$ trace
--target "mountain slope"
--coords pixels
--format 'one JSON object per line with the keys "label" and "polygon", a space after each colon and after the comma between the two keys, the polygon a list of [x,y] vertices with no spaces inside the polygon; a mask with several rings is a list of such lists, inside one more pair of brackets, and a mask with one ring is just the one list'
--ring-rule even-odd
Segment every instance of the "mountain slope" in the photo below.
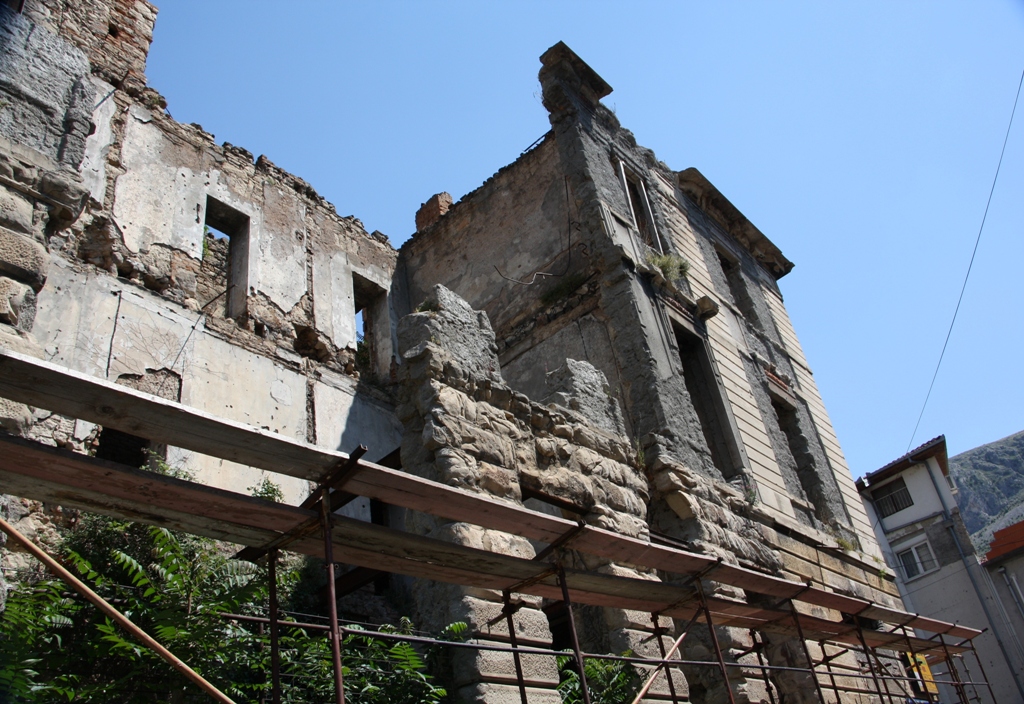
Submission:
{"label": "mountain slope", "polygon": [[1024,431],[997,441],[983,445],[950,458],[950,472],[959,490],[957,500],[963,520],[979,554],[984,554],[995,530],[1024,519]]}

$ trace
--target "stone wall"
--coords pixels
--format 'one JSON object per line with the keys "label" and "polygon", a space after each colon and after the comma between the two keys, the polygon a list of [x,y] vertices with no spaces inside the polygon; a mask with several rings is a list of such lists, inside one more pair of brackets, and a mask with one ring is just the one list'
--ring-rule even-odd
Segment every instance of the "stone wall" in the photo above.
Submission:
{"label": "stone wall", "polygon": [[[396,450],[400,437],[391,397],[393,354],[389,290],[397,254],[382,233],[368,233],[354,216],[343,217],[307,183],[239,147],[218,143],[198,125],[179,124],[167,113],[164,98],[146,85],[145,63],[157,10],[145,0],[98,0],[88,3],[28,0],[21,14],[0,7],[0,94],[0,344],[111,381],[167,372],[179,378],[177,400],[205,411],[339,450],[367,444],[371,460]],[[81,451],[96,451],[100,428],[4,401],[1,421],[6,429]],[[260,472],[167,447],[167,461],[186,466],[210,484],[243,491],[259,482]],[[276,477],[290,500],[302,499],[307,489],[305,481]]]}
{"label": "stone wall", "polygon": [[[552,373],[551,396],[545,406],[510,388],[501,375],[494,335],[486,316],[443,287],[437,285],[418,312],[402,319],[398,329],[402,357],[400,417],[405,427],[402,454],[404,469],[430,479],[520,505],[528,501],[531,506],[570,515],[593,525],[640,538],[647,538],[648,485],[630,442],[622,435],[618,406],[606,392],[606,381],[591,365],[569,360],[565,369]],[[504,622],[486,626],[501,610],[501,593],[430,583],[409,591],[419,623],[434,630],[461,619],[486,638],[507,639]],[[583,647],[606,652],[656,652],[655,643],[640,644],[652,628],[648,617],[616,608],[576,608]],[[417,514],[406,517],[405,529],[470,546],[531,558],[540,547],[523,538],[462,523],[443,521]],[[504,655],[464,653],[455,668],[461,697],[468,701],[503,701],[498,691],[507,687],[511,696],[511,659]],[[554,638],[543,600],[515,595],[526,601],[515,617],[517,632],[523,642],[550,644]],[[556,694],[540,692],[558,683],[552,659],[526,657],[526,675],[539,701],[558,701]],[[567,551],[560,556],[565,565],[657,580],[657,575]]]}

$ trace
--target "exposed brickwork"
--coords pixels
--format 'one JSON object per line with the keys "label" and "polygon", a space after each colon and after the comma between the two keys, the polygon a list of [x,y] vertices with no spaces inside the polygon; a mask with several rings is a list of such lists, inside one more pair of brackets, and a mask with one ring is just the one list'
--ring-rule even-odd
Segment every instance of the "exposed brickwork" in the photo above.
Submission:
{"label": "exposed brickwork", "polygon": [[442,192],[431,197],[426,203],[422,204],[416,214],[416,228],[417,232],[425,230],[435,224],[441,217],[447,213],[452,204],[452,196],[446,192]]}

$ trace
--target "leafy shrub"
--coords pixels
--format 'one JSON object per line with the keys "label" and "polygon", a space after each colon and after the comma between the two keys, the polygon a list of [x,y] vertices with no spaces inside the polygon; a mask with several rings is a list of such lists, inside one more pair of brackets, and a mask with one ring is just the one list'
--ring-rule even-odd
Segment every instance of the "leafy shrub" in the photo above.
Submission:
{"label": "leafy shrub", "polygon": [[[222,618],[221,613],[262,614],[267,598],[266,572],[251,563],[228,559],[214,541],[157,528],[86,514],[63,543],[62,561],[108,601],[237,702],[256,702],[270,687],[269,633],[259,634],[238,623]],[[208,701],[208,697],[90,604],[71,592],[61,581],[51,580],[21,585],[11,593],[0,619],[0,704],[75,702],[84,704],[116,702],[130,704],[165,702],[188,704]],[[357,704],[436,704],[447,694],[428,673],[434,651],[423,657],[408,643],[376,639],[370,633],[349,635],[342,642],[346,699]],[[333,700],[332,656],[328,638],[282,623],[280,641],[284,703],[295,704]],[[300,571],[285,569],[279,579],[284,596],[295,588]],[[411,634],[413,625],[405,618],[397,627],[382,626],[380,631]],[[466,624],[452,624],[441,637],[456,639],[466,630]]]}
{"label": "leafy shrub", "polygon": [[[630,704],[642,687],[643,681],[639,670],[631,663],[619,660],[604,660],[587,658],[584,666],[590,697],[592,704]],[[563,704],[581,704],[583,700],[577,667],[574,655],[557,656],[557,662],[561,680],[558,688]],[[623,656],[632,656],[632,651],[626,651]]]}

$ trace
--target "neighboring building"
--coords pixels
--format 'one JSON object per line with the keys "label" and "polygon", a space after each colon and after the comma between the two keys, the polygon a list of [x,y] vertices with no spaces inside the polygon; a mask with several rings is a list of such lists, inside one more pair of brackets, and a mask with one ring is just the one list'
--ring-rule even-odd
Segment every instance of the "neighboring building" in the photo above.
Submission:
{"label": "neighboring building", "polygon": [[[1017,652],[1024,652],[1024,591],[1021,586],[1024,581],[1024,520],[995,532],[990,548],[982,565],[987,572],[993,591],[999,616],[1007,624],[1007,636]],[[1021,676],[1018,668],[1017,677]]]}
{"label": "neighboring building", "polygon": [[[696,169],[673,171],[637,142],[600,101],[612,89],[563,43],[542,55],[541,86],[553,128],[536,145],[458,203],[439,193],[416,214],[417,234],[398,251],[352,216],[342,217],[304,181],[247,152],[173,120],[143,74],[156,11],[146,0],[26,0],[20,12],[0,6],[0,346],[234,420],[335,450],[369,446],[368,458],[505,501],[566,514],[631,537],[677,546],[886,606],[901,605],[816,385],[784,306],[778,283],[794,265]],[[261,472],[6,401],[0,408],[4,429],[40,441],[138,467],[153,452],[209,484],[243,493],[260,481]],[[500,593],[396,578],[378,589],[430,629],[463,619],[484,637],[502,637],[486,625],[500,609]],[[512,535],[426,519],[360,499],[344,509],[350,516],[531,558],[541,546]],[[608,607],[585,607],[578,616],[586,649],[654,653],[649,615]],[[717,635],[728,659],[804,667],[804,650],[794,635],[762,634],[763,648],[746,628],[727,628]],[[504,702],[513,692],[508,657],[474,654],[459,662],[459,696],[466,701]],[[723,702],[727,683],[740,702],[768,699],[763,680],[735,669],[726,684],[713,668],[689,668],[679,683],[692,702]],[[515,615],[527,642],[565,645],[565,607],[533,599]],[[808,675],[776,672],[771,684],[786,703],[816,701]],[[549,660],[527,668],[535,701],[555,701],[556,674]],[[305,482],[275,477],[293,504],[309,490]],[[709,640],[688,639],[682,656],[708,660]],[[640,577],[632,565],[588,562],[587,569]],[[765,608],[765,597],[719,586],[720,592]],[[14,500],[9,511],[31,525],[30,504]],[[832,660],[837,666],[864,667],[853,651]],[[845,616],[816,606],[813,614],[839,623]],[[676,580],[677,576],[647,572],[644,579]]]}
{"label": "neighboring building", "polygon": [[[945,436],[939,436],[874,472],[867,474],[857,482],[888,564],[895,570],[901,596],[907,610],[951,622],[967,623],[989,630],[975,640],[975,646],[994,691],[995,699],[982,687],[977,691],[981,701],[1001,704],[1024,701],[1024,655],[1018,635],[1021,631],[1019,613],[1015,624],[1009,619],[991,575],[995,562],[980,563],[956,505],[956,489],[949,472]],[[958,661],[959,675],[964,680],[981,680],[981,675],[970,655]],[[1020,565],[1012,559],[1013,553],[997,553],[1020,569]],[[952,690],[942,692],[949,702],[956,698]],[[936,668],[936,675],[947,674],[944,664]],[[1012,592],[1007,592],[1006,603],[1012,604]]]}

